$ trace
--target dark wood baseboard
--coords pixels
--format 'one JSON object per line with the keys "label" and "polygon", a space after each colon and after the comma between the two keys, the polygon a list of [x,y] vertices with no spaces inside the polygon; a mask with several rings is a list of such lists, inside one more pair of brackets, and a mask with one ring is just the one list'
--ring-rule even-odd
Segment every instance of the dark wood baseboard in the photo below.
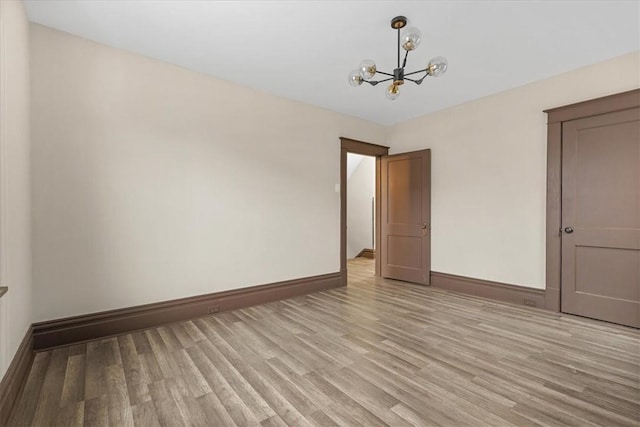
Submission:
{"label": "dark wood baseboard", "polygon": [[364,248],[356,255],[356,259],[358,257],[362,257],[371,259],[375,259],[375,251],[372,249]]}
{"label": "dark wood baseboard", "polygon": [[341,272],[328,274],[239,289],[196,296],[126,308],[95,313],[36,323],[33,326],[33,342],[35,350],[39,350],[155,327],[163,324],[195,318],[219,312],[227,311],[294,297],[310,293],[341,287]]}
{"label": "dark wood baseboard", "polygon": [[431,272],[431,286],[481,297],[523,305],[541,308],[545,308],[545,290],[526,287],[479,279],[436,272]]}
{"label": "dark wood baseboard", "polygon": [[11,411],[24,385],[34,357],[32,328],[30,326],[0,383],[0,426],[7,425]]}

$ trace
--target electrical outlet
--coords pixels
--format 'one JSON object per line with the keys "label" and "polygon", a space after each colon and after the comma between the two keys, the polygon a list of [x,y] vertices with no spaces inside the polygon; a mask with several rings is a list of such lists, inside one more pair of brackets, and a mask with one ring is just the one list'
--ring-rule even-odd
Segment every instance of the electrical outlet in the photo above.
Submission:
{"label": "electrical outlet", "polygon": [[537,306],[535,301],[530,299],[524,298],[524,305],[528,306],[535,307]]}
{"label": "electrical outlet", "polygon": [[220,306],[216,305],[208,308],[208,313],[210,314],[214,314],[219,312],[219,307]]}

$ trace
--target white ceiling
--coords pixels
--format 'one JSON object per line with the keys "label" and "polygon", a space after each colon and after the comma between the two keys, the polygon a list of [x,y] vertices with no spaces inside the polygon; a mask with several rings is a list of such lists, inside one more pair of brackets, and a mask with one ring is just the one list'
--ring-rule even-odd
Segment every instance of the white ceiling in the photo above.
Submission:
{"label": "white ceiling", "polygon": [[[82,0],[78,1],[26,0],[28,17],[32,21],[105,44],[141,54],[284,97],[387,125],[405,120],[640,49],[640,1],[274,1]],[[441,78],[427,78],[421,86],[406,82],[399,100],[387,101],[384,92],[385,85],[350,87],[346,75],[364,59],[373,59],[381,70],[392,72],[396,59],[396,33],[390,27],[390,19],[397,15],[408,16],[409,24],[422,30],[422,45],[409,55],[407,72],[425,67],[430,58],[441,55],[449,60],[449,71]]]}

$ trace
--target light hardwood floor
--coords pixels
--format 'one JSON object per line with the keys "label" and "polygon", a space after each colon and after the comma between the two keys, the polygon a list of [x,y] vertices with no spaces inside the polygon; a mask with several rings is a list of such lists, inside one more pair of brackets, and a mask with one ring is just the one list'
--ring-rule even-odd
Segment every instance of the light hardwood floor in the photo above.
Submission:
{"label": "light hardwood floor", "polygon": [[242,426],[246,425],[451,426],[560,426],[631,426],[640,424],[640,331],[576,317],[486,300],[436,289],[374,278],[372,259],[350,260],[348,287],[63,348],[37,353],[24,392],[13,413],[12,425],[168,426],[191,425]]}

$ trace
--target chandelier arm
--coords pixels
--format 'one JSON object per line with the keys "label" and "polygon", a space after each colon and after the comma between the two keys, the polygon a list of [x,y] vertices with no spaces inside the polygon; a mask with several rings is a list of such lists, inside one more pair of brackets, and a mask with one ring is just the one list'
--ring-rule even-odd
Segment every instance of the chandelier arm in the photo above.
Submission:
{"label": "chandelier arm", "polygon": [[376,73],[384,75],[393,77],[395,75],[390,73],[380,71],[378,70],[376,70]]}
{"label": "chandelier arm", "polygon": [[425,68],[420,70],[414,71],[415,72],[405,73],[404,75],[405,77],[411,75],[417,74],[423,72],[427,73],[426,72]]}
{"label": "chandelier arm", "polygon": [[373,86],[378,85],[376,84],[388,81],[393,80],[393,77],[385,79],[382,80],[376,81],[361,80]]}
{"label": "chandelier arm", "polygon": [[423,76],[423,77],[417,80],[412,79],[408,78],[405,78],[405,80],[412,82],[413,82],[418,85],[420,85],[426,76]]}
{"label": "chandelier arm", "polygon": [[405,53],[405,54],[402,67],[404,69],[406,66],[407,59],[409,51],[407,50]]}

